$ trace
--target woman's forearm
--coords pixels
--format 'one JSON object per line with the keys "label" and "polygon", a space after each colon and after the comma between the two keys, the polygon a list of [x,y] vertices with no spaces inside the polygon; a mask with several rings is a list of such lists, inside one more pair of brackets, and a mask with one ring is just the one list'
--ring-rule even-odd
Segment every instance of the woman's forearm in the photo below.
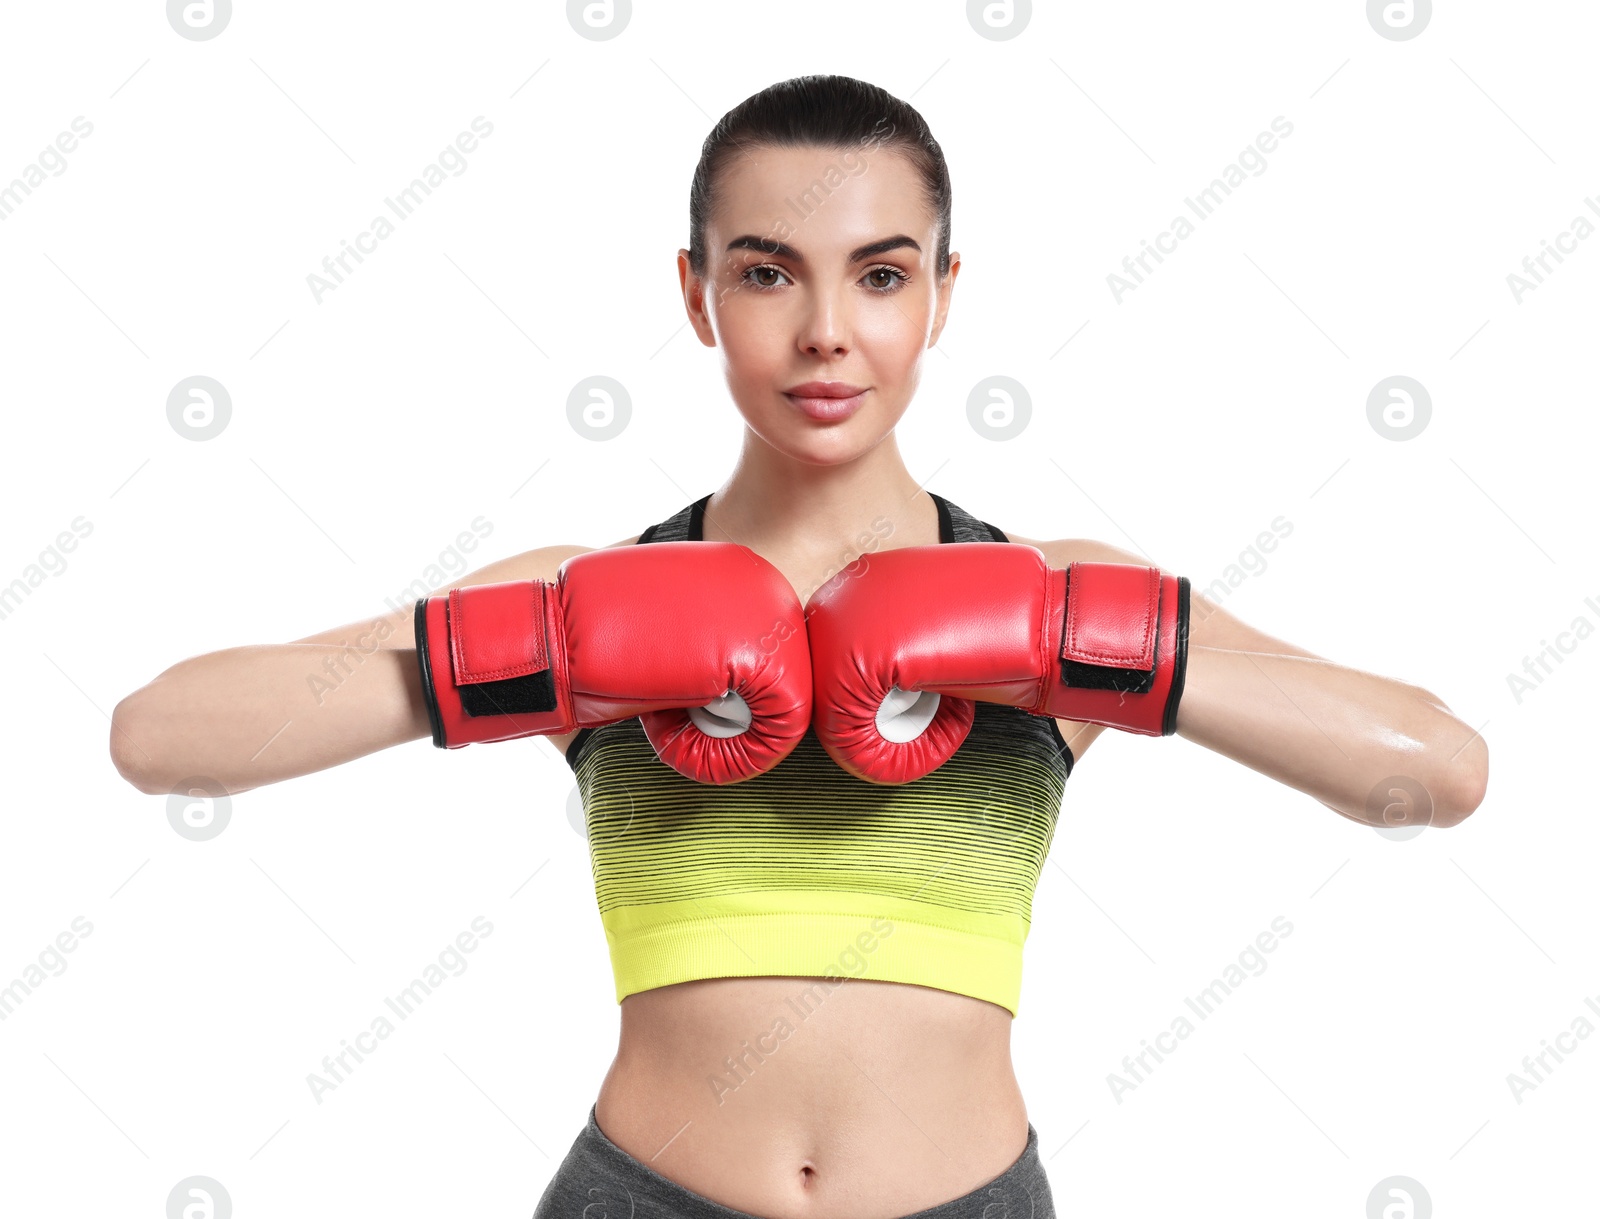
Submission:
{"label": "woman's forearm", "polygon": [[186,778],[204,775],[231,793],[320,770],[430,733],[413,649],[291,643],[237,647],[197,656],[176,664],[118,704],[112,718],[110,749],[118,771],[143,792],[162,795]]}
{"label": "woman's forearm", "polygon": [[1419,783],[1433,805],[1426,821],[1435,826],[1455,825],[1480,804],[1487,779],[1487,747],[1484,740],[1427,691],[1411,685],[1316,658],[1191,646],[1177,725],[1178,734],[1316,798],[1347,817],[1369,824],[1384,824],[1383,805],[1405,800],[1403,794],[1390,797],[1384,781],[1400,777]]}

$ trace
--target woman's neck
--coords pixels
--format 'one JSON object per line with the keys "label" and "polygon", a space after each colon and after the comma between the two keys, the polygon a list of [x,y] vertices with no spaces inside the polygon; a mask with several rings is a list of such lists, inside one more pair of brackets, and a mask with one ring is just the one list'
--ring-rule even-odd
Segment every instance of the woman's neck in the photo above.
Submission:
{"label": "woman's neck", "polygon": [[796,555],[827,555],[844,549],[855,553],[866,547],[876,548],[892,537],[892,546],[938,542],[937,513],[930,496],[923,492],[905,466],[892,433],[862,457],[844,466],[819,466],[798,462],[775,451],[747,430],[744,448],[732,474],[707,504],[702,528],[705,540],[733,541],[764,553],[778,551]]}

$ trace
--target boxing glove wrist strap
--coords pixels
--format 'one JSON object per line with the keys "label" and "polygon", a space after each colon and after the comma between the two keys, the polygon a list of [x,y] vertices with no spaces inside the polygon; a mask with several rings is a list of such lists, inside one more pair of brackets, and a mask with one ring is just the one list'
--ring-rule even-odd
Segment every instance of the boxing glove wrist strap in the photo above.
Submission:
{"label": "boxing glove wrist strap", "polygon": [[1065,601],[1058,657],[1060,680],[1045,691],[1043,703],[1035,712],[1086,722],[1094,722],[1149,735],[1173,734],[1186,673],[1190,591],[1188,578],[1169,575],[1154,567],[1110,563],[1078,562],[1052,574]]}
{"label": "boxing glove wrist strap", "polygon": [[554,670],[550,640],[561,638],[550,619],[558,610],[558,603],[547,581],[531,580],[450,589],[449,595],[418,600],[414,625],[422,688],[436,747],[452,748],[471,743],[564,732],[575,726],[569,701],[558,697],[562,684]]}

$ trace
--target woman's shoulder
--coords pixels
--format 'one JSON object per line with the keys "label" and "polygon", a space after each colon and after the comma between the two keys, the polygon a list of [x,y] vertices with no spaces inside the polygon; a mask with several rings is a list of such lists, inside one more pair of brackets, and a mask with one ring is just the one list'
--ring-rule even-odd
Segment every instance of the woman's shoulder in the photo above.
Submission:
{"label": "woman's shoulder", "polygon": [[1083,538],[1071,538],[1039,540],[1024,537],[1008,530],[1002,530],[1013,544],[1030,545],[1042,552],[1050,566],[1060,568],[1072,562],[1103,562],[1145,565],[1149,560],[1137,554],[1095,539]]}
{"label": "woman's shoulder", "polygon": [[628,544],[626,541],[599,546],[578,544],[555,544],[538,547],[507,556],[473,572],[465,580],[456,582],[452,587],[472,583],[488,583],[508,580],[553,579],[560,566],[569,558],[595,550]]}
{"label": "woman's shoulder", "polygon": [[640,534],[625,539],[597,546],[574,544],[562,544],[539,547],[506,557],[474,573],[473,583],[486,583],[495,580],[540,579],[552,579],[560,565],[571,557],[596,550],[621,547],[636,544]]}

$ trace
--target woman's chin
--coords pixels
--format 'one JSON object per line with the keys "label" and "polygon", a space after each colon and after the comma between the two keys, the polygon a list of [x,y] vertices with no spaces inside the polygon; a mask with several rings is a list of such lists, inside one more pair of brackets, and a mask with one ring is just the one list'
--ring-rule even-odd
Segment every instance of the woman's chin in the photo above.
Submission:
{"label": "woman's chin", "polygon": [[847,464],[867,452],[883,439],[883,435],[868,432],[859,427],[843,424],[832,427],[795,429],[789,426],[776,432],[777,443],[772,446],[796,461],[819,466],[830,466]]}

